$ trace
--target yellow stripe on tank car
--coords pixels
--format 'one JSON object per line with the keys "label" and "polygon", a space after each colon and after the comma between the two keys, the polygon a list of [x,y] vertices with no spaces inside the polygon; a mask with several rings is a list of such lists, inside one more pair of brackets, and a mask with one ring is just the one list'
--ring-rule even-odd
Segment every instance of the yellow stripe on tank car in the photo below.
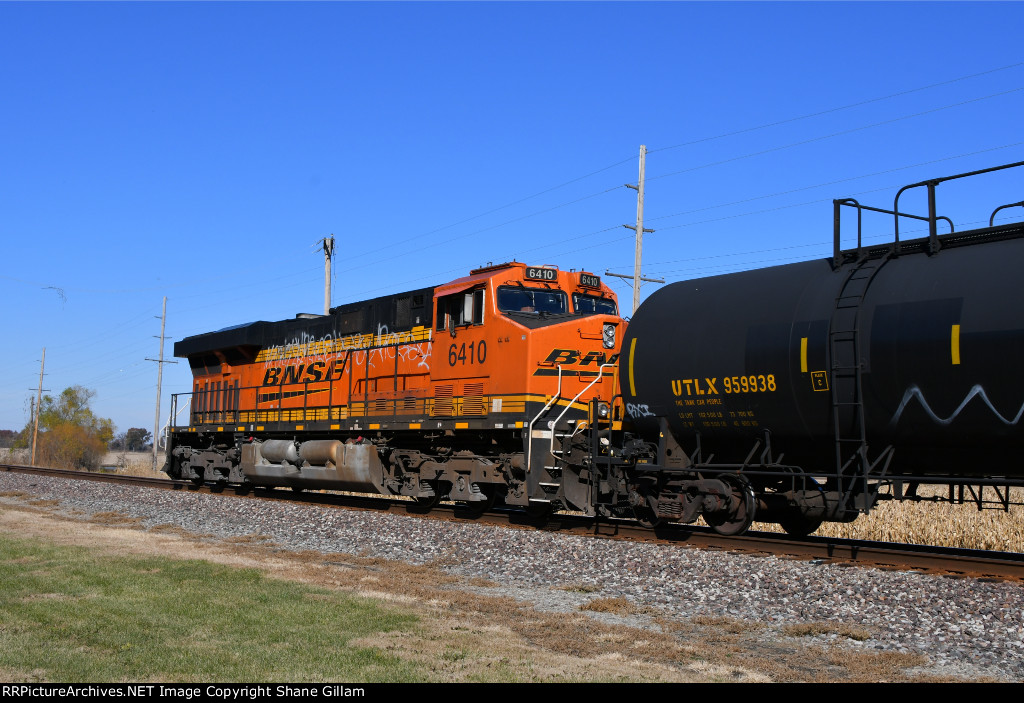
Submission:
{"label": "yellow stripe on tank car", "polygon": [[634,377],[634,358],[637,339],[635,337],[631,340],[628,366],[630,390],[631,396],[636,397]]}
{"label": "yellow stripe on tank car", "polygon": [[951,357],[953,365],[960,365],[960,324],[953,324],[951,331]]}
{"label": "yellow stripe on tank car", "polygon": [[807,355],[808,347],[808,337],[802,337],[800,347],[800,358],[801,372],[805,374],[808,370],[808,359]]}

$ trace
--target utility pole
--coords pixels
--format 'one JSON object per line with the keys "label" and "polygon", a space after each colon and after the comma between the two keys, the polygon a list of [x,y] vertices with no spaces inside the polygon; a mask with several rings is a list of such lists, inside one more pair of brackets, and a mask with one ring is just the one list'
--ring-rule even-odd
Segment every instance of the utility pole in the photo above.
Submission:
{"label": "utility pole", "polygon": [[325,257],[325,282],[324,315],[330,314],[331,292],[331,260],[333,256],[334,246],[334,238],[332,234],[321,240]]}
{"label": "utility pole", "polygon": [[642,245],[644,233],[654,233],[653,229],[643,229],[644,186],[645,176],[645,159],[647,151],[645,145],[641,145],[639,155],[639,176],[637,185],[625,184],[626,187],[636,190],[638,194],[637,199],[637,216],[635,225],[622,225],[626,228],[635,230],[635,245],[634,272],[632,276],[617,274],[606,271],[607,275],[633,280],[633,296],[632,315],[639,306],[641,281],[664,283],[664,280],[641,277]]}
{"label": "utility pole", "polygon": [[32,446],[30,465],[35,466],[38,429],[41,397],[45,363],[45,348],[43,348],[42,353],[41,367],[35,407],[33,414],[34,418],[34,424]]}
{"label": "utility pole", "polygon": [[175,361],[164,361],[164,350],[165,330],[167,297],[164,295],[161,319],[161,327],[159,353],[159,359],[145,359],[158,363],[158,373],[155,418],[153,436],[153,459],[152,468],[155,473],[157,471],[159,440],[160,418],[160,410],[162,383],[162,366],[166,363],[178,363]]}

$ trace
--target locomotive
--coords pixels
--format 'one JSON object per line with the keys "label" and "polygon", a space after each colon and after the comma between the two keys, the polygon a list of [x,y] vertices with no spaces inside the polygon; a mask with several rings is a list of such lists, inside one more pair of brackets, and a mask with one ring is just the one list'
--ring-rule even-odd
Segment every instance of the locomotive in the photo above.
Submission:
{"label": "locomotive", "polygon": [[584,429],[592,412],[607,413],[616,391],[616,361],[624,322],[618,314],[616,295],[596,275],[514,263],[483,267],[447,284],[335,307],[326,316],[306,315],[280,322],[257,322],[185,339],[175,345],[175,355],[188,357],[194,377],[189,426],[171,430],[166,471],[171,477],[203,481],[355,491],[408,496],[428,507],[444,497],[481,511],[499,500],[541,513],[567,503],[560,449],[565,438]]}
{"label": "locomotive", "polygon": [[[847,199],[834,201],[834,252],[830,258],[675,283],[652,294],[627,322],[618,312],[616,296],[595,274],[515,263],[484,267],[444,285],[332,308],[329,315],[254,323],[187,338],[175,345],[175,355],[188,358],[194,377],[193,392],[174,397],[175,408],[189,396],[189,425],[169,428],[166,473],[193,481],[344,490],[408,496],[427,508],[446,498],[478,512],[500,501],[538,515],[564,508],[597,517],[633,517],[645,525],[702,520],[721,534],[740,534],[756,521],[778,523],[790,534],[809,535],[824,521],[850,521],[885,499],[915,499],[920,484],[948,485],[947,500],[1008,509],[1014,487],[1024,486],[1024,472],[1014,459],[1024,413],[1024,288],[1016,284],[1024,253],[1024,224],[1004,224],[954,233],[950,219],[936,216],[935,188],[946,181],[1024,165],[1019,163],[912,184],[929,192],[928,216],[899,212],[899,194],[891,211]],[[859,224],[865,211],[887,214],[895,223],[892,242],[864,246]],[[840,213],[845,206],[857,210],[857,248],[841,249]],[[928,222],[928,236],[900,241],[900,218]]]}

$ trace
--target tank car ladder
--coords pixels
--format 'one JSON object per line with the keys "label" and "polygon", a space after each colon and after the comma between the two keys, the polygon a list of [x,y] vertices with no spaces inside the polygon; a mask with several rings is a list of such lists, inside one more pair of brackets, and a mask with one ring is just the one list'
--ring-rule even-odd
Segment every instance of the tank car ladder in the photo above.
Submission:
{"label": "tank car ladder", "polygon": [[860,256],[840,286],[831,318],[829,344],[832,374],[830,387],[832,404],[836,460],[836,489],[839,493],[837,515],[853,510],[866,513],[871,507],[868,479],[881,464],[881,474],[885,473],[892,455],[892,447],[887,447],[873,462],[869,459],[864,412],[862,378],[863,366],[860,345],[860,310],[866,294],[875,276],[892,255],[890,250],[871,258],[865,253]]}

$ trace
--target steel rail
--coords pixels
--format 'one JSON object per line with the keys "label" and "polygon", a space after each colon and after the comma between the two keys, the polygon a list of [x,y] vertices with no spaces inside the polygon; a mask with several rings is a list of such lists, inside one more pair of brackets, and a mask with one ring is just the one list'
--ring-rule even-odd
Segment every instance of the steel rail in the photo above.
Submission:
{"label": "steel rail", "polygon": [[742,553],[759,556],[777,556],[807,560],[819,564],[833,564],[909,571],[960,578],[1024,582],[1024,554],[1019,553],[865,541],[816,536],[799,539],[779,533],[753,532],[727,538],[707,528],[693,525],[670,525],[649,529],[632,520],[597,519],[580,515],[555,513],[542,520],[506,507],[479,514],[461,505],[443,503],[428,510],[421,509],[414,501],[396,500],[392,497],[310,491],[298,492],[257,487],[199,485],[186,481],[105,473],[0,464],[0,471],[34,474],[68,479],[115,482],[142,487],[233,495],[257,499],[278,500],[380,512],[398,512],[433,519],[492,524],[521,529],[533,529],[605,539],[618,539]]}

